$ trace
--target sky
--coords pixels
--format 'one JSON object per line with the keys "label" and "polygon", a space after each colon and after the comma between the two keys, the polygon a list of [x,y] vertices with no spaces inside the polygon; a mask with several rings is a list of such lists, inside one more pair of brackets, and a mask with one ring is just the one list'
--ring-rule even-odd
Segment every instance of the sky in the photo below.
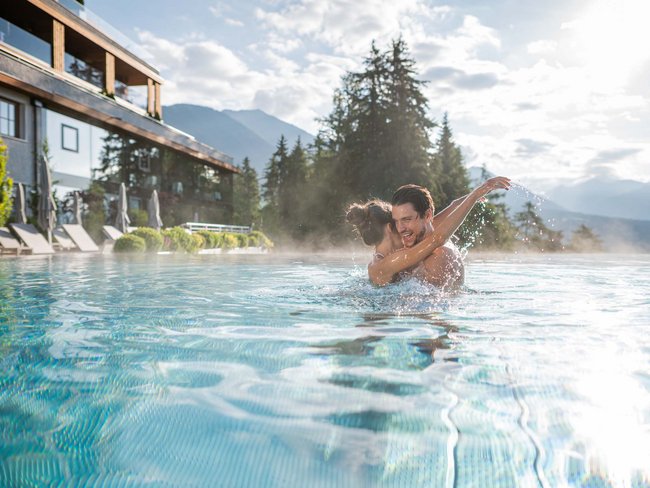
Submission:
{"label": "sky", "polygon": [[85,0],[88,8],[148,50],[165,80],[162,104],[193,103],[221,110],[259,109],[315,134],[319,127],[318,118],[327,115],[332,107],[332,95],[346,72],[361,70],[373,39],[381,49],[401,35],[415,60],[419,78],[428,82],[423,90],[429,101],[429,116],[439,122],[446,111],[457,143],[461,146],[467,167],[485,165],[491,172],[506,175],[542,194],[558,185],[575,183],[594,177],[650,181],[650,49],[650,30],[645,26],[650,13],[649,0],[477,0],[439,1],[425,0],[203,0]]}

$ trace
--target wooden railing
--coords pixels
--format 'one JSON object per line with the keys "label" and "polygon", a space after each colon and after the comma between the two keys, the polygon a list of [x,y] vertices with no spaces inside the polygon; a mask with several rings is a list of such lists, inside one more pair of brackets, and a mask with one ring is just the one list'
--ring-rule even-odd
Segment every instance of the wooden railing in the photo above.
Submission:
{"label": "wooden railing", "polygon": [[180,226],[192,232],[195,232],[201,230],[205,230],[217,232],[225,232],[240,233],[247,234],[251,232],[251,227],[247,226],[226,225],[220,224],[214,224],[191,222],[186,222]]}

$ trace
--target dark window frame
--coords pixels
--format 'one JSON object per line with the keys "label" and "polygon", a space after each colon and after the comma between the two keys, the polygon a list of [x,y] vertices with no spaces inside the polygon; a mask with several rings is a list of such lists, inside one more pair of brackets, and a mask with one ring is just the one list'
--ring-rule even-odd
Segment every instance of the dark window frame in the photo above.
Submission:
{"label": "dark window frame", "polygon": [[[21,110],[22,104],[16,101],[2,97],[0,97],[0,103],[6,104],[9,107],[13,107],[13,120],[8,116],[3,118],[0,110],[0,120],[6,120],[9,128],[10,126],[10,132],[6,132],[2,131],[2,125],[0,122],[0,134],[3,136],[15,138],[19,139],[22,138],[21,131]],[[11,133],[12,129],[14,133]]]}
{"label": "dark window frame", "polygon": [[[77,153],[79,152],[79,128],[72,126],[62,123],[61,126],[61,149]],[[71,129],[75,131],[75,148],[67,147],[66,146],[65,129]]]}

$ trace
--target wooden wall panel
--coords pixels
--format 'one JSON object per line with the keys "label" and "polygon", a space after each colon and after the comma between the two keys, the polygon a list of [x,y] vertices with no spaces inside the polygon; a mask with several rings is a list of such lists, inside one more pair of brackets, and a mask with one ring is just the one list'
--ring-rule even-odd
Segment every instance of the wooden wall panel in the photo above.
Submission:
{"label": "wooden wall panel", "polygon": [[155,91],[155,102],[154,115],[157,119],[162,120],[162,114],[161,93],[161,89],[162,87],[160,83],[154,83]]}
{"label": "wooden wall panel", "polygon": [[115,91],[115,57],[111,53],[105,52],[105,80],[104,87],[106,94],[110,95],[114,95]]}
{"label": "wooden wall panel", "polygon": [[53,18],[52,25],[53,30],[52,35],[52,67],[57,71],[63,72],[65,69],[65,28],[63,24],[54,19]]}
{"label": "wooden wall panel", "polygon": [[154,81],[151,79],[147,79],[147,112],[150,116],[154,116],[155,110],[155,92]]}

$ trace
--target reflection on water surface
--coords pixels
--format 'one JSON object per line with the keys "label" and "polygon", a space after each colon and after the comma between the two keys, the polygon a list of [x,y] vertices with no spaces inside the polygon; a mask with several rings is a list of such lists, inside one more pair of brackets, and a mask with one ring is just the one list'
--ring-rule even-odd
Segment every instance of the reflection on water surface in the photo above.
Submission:
{"label": "reflection on water surface", "polygon": [[360,258],[303,257],[299,259],[214,256],[62,256],[0,260],[0,485],[157,485],[210,486],[216,478],[225,486],[649,486],[650,482],[650,379],[647,366],[650,362],[650,258],[643,256],[560,256],[486,258],[467,264],[467,292],[449,297],[413,280],[379,289],[368,284]]}

